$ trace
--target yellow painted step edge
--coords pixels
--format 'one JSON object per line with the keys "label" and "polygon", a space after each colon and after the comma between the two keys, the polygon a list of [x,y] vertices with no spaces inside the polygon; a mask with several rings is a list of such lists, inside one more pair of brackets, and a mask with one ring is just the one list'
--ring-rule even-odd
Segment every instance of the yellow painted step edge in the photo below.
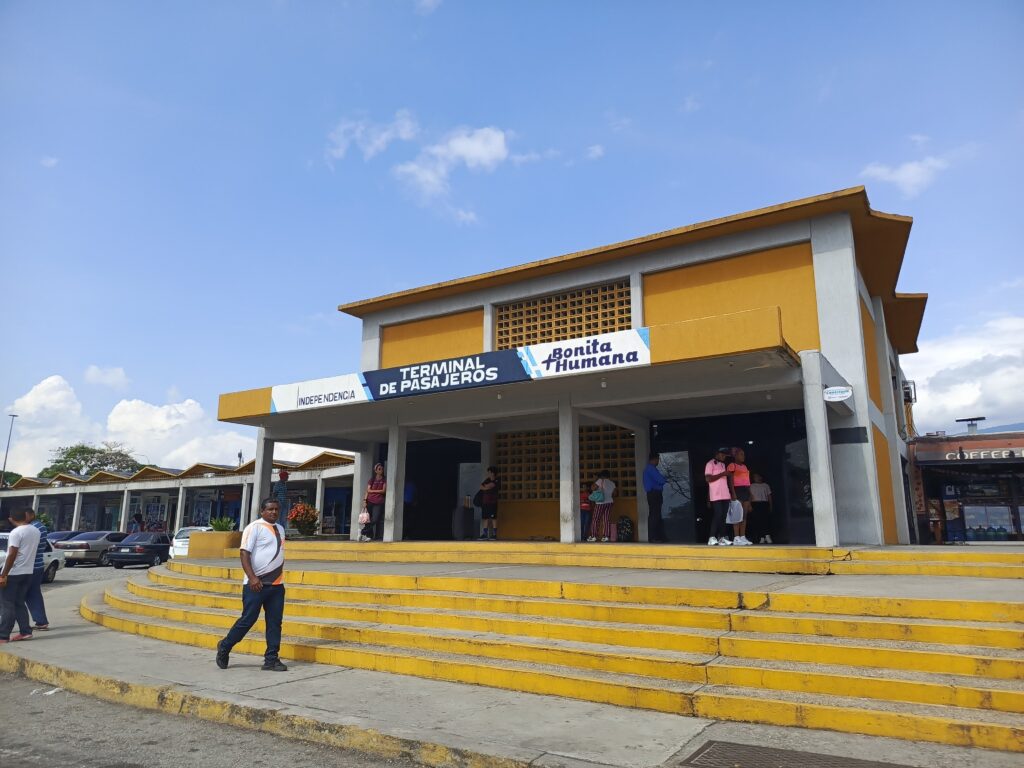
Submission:
{"label": "yellow painted step edge", "polygon": [[[492,664],[480,667],[451,662],[429,661],[326,646],[315,647],[282,642],[281,654],[286,658],[516,690],[715,719],[806,727],[1019,752],[1024,752],[1024,732],[1020,729],[984,723],[967,723],[941,718],[813,705],[802,705],[762,698],[748,698],[701,692],[648,696],[649,689],[632,686],[610,686],[602,681],[584,684],[576,677],[559,678],[543,673],[498,668]],[[79,610],[85,619],[109,628],[163,640],[212,649],[220,639],[217,635],[156,625],[110,616],[93,610],[84,598]],[[263,643],[246,638],[237,647],[238,652],[259,655],[263,650]]]}
{"label": "yellow painted step edge", "polygon": [[[457,653],[517,661],[556,664],[580,668],[697,683],[828,694],[1024,713],[1024,692],[1008,691],[910,681],[788,670],[775,670],[713,662],[707,665],[657,658],[630,653],[610,654],[598,651],[550,648],[472,638],[430,637],[423,634],[373,628],[325,627],[323,632],[317,632],[305,622],[291,622],[287,634],[348,642]],[[236,618],[185,611],[171,613],[160,607],[129,604],[108,594],[107,603],[119,610],[152,617],[229,628]],[[228,610],[238,608],[238,601],[208,595],[164,594],[129,583],[130,592],[146,599],[168,599],[179,604]]]}
{"label": "yellow painted step edge", "polygon": [[[1024,623],[1024,602],[962,601],[880,597],[836,596],[804,593],[715,590],[632,586],[518,579],[480,579],[446,576],[413,576],[289,568],[285,572],[286,583],[319,586],[371,587],[381,589],[448,591],[478,594],[634,603],[646,605],[686,605],[697,607],[757,609],[766,606],[775,611],[908,618]],[[206,565],[174,559],[167,564],[169,569],[179,573],[234,581],[240,584],[244,574],[239,566]]]}

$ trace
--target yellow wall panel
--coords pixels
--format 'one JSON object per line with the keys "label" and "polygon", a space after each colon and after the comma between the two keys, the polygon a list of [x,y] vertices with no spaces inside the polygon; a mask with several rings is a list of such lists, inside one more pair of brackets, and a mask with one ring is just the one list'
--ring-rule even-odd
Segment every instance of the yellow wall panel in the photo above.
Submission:
{"label": "yellow wall panel", "polygon": [[878,351],[875,333],[876,333],[875,324],[863,300],[860,301],[860,308],[864,341],[864,350],[866,361],[869,395],[874,404],[881,410],[883,409],[882,403],[880,371],[878,361]]}
{"label": "yellow wall panel", "polygon": [[222,394],[219,399],[218,414],[218,419],[222,421],[269,414],[271,410],[271,387],[266,387],[245,391]]}
{"label": "yellow wall panel", "polygon": [[381,368],[389,368],[480,353],[483,349],[483,308],[459,313],[382,327],[381,339]]}
{"label": "yellow wall panel", "polygon": [[896,522],[895,491],[893,487],[888,441],[883,434],[876,426],[872,425],[873,438],[882,522],[884,544],[899,544]]}
{"label": "yellow wall panel", "polygon": [[[811,248],[805,243],[644,275],[644,325],[654,326],[768,307],[781,307],[784,338],[797,350],[820,349],[816,296]],[[718,330],[724,337],[730,333],[727,326]]]}
{"label": "yellow wall panel", "polygon": [[[500,502],[498,508],[498,526],[499,538],[503,540],[542,540],[546,538],[557,541],[560,539],[559,500],[546,500],[544,501],[524,501]],[[634,522],[634,541],[637,535],[637,498],[621,498],[616,497],[611,513],[611,521],[614,526],[621,516],[627,516]]]}
{"label": "yellow wall panel", "polygon": [[[651,360],[654,364],[683,360],[693,360],[778,348],[784,345],[780,320],[781,311],[777,306],[741,312],[715,317],[707,317],[665,325],[650,325]],[[728,328],[728,334],[723,333],[724,328]]]}

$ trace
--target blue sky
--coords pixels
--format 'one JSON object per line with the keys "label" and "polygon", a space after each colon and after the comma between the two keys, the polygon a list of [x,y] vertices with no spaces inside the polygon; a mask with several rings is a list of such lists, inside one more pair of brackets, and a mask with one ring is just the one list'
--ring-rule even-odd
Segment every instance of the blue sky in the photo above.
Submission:
{"label": "blue sky", "polygon": [[1016,2],[939,3],[427,2],[0,2],[0,271],[3,288],[1,406],[19,414],[9,466],[30,473],[57,443],[122,438],[153,461],[227,460],[241,448],[251,457],[252,432],[215,424],[216,398],[222,392],[357,370],[359,322],[333,310],[342,302],[554,255],[853,185],[866,184],[874,208],[915,217],[900,289],[931,293],[920,354],[903,362],[923,387],[919,418],[925,428],[944,428],[967,408],[1004,422],[1024,420],[1024,309],[1018,184],[1024,170],[1024,5]]}

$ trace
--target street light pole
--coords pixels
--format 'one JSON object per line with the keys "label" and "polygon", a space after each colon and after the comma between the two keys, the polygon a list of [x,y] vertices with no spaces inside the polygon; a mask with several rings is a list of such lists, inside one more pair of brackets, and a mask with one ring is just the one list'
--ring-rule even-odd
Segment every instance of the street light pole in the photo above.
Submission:
{"label": "street light pole", "polygon": [[19,416],[16,414],[10,414],[10,424],[2,471],[0,471],[0,487],[7,487],[6,476],[6,467],[13,428],[14,419]]}

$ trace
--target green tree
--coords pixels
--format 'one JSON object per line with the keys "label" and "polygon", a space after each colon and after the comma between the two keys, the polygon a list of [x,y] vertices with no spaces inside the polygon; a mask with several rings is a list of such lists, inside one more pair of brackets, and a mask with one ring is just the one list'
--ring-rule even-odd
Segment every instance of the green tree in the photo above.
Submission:
{"label": "green tree", "polygon": [[105,442],[97,446],[86,443],[81,443],[56,449],[51,452],[53,457],[50,464],[38,473],[40,477],[52,477],[62,472],[69,472],[88,476],[102,470],[134,473],[144,466],[132,457],[131,450],[121,443]]}
{"label": "green tree", "polygon": [[7,470],[0,479],[0,487],[9,487],[22,478],[22,475]]}

